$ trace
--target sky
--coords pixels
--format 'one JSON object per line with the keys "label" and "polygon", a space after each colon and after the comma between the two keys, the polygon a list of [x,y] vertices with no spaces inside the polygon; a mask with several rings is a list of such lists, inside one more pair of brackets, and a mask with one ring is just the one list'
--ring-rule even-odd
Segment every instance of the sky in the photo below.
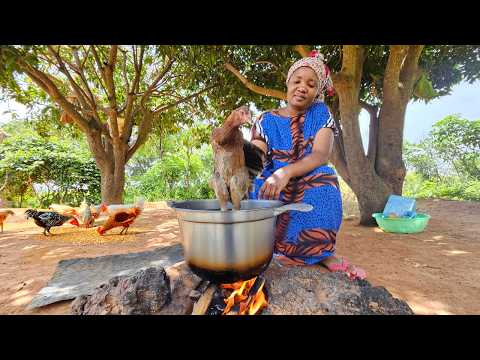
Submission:
{"label": "sky", "polygon": [[[422,101],[409,103],[406,113],[404,138],[410,142],[416,143],[427,136],[433,124],[446,116],[454,114],[459,114],[463,117],[470,120],[475,120],[480,119],[480,81],[470,84],[464,82],[460,83],[453,88],[450,95],[443,96],[426,104]],[[10,119],[11,115],[5,112],[11,110],[15,111],[22,118],[25,114],[25,107],[17,103],[13,100],[6,102],[0,102],[0,125],[6,122]],[[360,125],[364,147],[367,148],[369,119],[368,113],[362,109],[360,116]]]}
{"label": "sky", "polygon": [[[427,136],[431,129],[433,124],[449,115],[458,114],[469,120],[476,120],[480,119],[480,81],[476,81],[475,83],[471,84],[464,82],[460,83],[453,88],[450,94],[431,101],[426,104],[422,101],[410,102],[407,107],[405,118],[404,138],[410,142],[417,143],[422,139]],[[368,138],[369,114],[363,109],[360,115],[360,124],[364,146]]]}

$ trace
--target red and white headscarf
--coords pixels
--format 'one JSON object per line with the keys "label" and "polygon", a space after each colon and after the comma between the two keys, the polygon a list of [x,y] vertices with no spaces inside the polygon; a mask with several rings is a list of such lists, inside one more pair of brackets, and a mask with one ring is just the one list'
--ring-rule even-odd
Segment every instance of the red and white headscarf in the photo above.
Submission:
{"label": "red and white headscarf", "polygon": [[333,96],[333,84],[330,75],[330,70],[324,62],[324,58],[322,54],[314,50],[310,52],[309,57],[304,57],[293,64],[290,68],[288,72],[286,81],[287,85],[291,77],[295,71],[301,67],[308,67],[312,69],[318,77],[320,85],[318,91],[315,101],[319,102],[323,102],[323,93],[326,89],[328,96]]}

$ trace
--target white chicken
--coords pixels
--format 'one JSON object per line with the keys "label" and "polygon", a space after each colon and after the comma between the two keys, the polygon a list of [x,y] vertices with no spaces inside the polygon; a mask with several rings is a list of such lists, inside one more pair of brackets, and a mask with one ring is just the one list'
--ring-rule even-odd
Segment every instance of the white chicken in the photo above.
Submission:
{"label": "white chicken", "polygon": [[125,210],[133,208],[137,208],[141,210],[143,210],[144,206],[144,201],[145,201],[142,197],[135,202],[135,204],[116,204],[106,205],[104,211],[110,215],[111,214],[119,210]]}

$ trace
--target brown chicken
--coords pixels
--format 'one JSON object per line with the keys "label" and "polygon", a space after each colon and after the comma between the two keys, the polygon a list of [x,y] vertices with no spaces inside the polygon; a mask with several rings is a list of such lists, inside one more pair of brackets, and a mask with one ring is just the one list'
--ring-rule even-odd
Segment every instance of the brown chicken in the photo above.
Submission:
{"label": "brown chicken", "polygon": [[98,227],[96,230],[98,234],[103,235],[107,231],[116,227],[124,227],[120,233],[121,235],[125,230],[125,235],[127,232],[129,227],[136,219],[141,213],[142,209],[138,207],[134,207],[132,208],[119,210],[111,214],[103,225]]}
{"label": "brown chicken", "polygon": [[211,140],[214,156],[214,174],[208,185],[214,190],[222,211],[227,210],[227,203],[231,201],[234,209],[239,210],[241,201],[247,193],[249,188],[251,178],[255,176],[262,167],[261,151],[244,139],[239,127],[243,124],[250,122],[251,118],[251,114],[247,107],[243,106],[231,113],[226,120],[222,127],[214,129],[212,133]]}
{"label": "brown chicken", "polygon": [[0,221],[1,231],[3,234],[3,224],[6,219],[9,215],[14,215],[14,212],[10,210],[0,210]]}

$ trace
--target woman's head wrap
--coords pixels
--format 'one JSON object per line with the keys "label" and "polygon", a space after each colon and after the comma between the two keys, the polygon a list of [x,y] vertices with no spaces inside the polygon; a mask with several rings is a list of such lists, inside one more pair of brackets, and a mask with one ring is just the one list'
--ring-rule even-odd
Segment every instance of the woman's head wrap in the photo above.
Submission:
{"label": "woman's head wrap", "polygon": [[287,85],[291,77],[295,71],[301,67],[308,67],[312,69],[318,77],[319,83],[319,88],[316,97],[315,101],[319,102],[323,101],[323,93],[326,89],[328,96],[333,96],[333,85],[332,81],[330,77],[330,70],[324,62],[324,58],[322,54],[314,50],[310,52],[309,57],[305,57],[295,62],[290,68],[288,72],[286,81]]}

